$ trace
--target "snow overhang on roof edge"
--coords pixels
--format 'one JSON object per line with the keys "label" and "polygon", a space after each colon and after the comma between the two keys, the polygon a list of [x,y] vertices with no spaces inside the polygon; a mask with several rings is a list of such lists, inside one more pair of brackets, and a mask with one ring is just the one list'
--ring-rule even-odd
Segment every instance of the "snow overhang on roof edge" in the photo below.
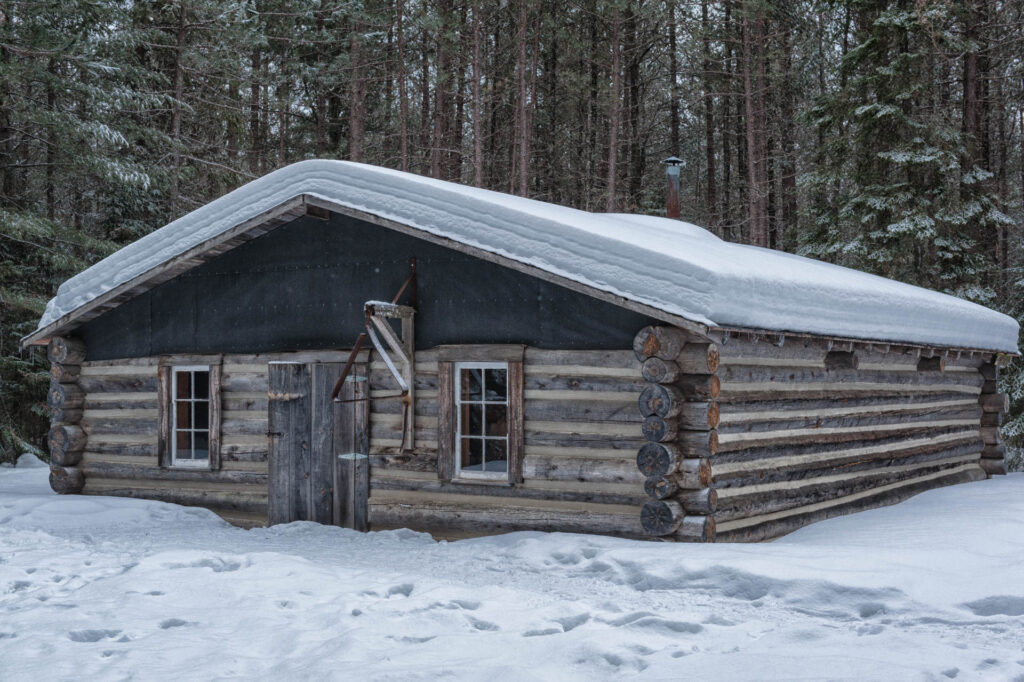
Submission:
{"label": "snow overhang on roof edge", "polygon": [[1018,323],[1008,316],[959,298],[786,253],[722,241],[707,231],[680,221],[644,216],[593,213],[353,162],[313,160],[293,164],[253,181],[134,242],[62,284],[49,303],[36,331],[23,341],[39,340],[46,328],[64,317],[63,327],[74,323],[74,314],[103,295],[206,242],[303,194],[473,247],[581,285],[700,325],[811,334],[883,342],[1017,353]]}

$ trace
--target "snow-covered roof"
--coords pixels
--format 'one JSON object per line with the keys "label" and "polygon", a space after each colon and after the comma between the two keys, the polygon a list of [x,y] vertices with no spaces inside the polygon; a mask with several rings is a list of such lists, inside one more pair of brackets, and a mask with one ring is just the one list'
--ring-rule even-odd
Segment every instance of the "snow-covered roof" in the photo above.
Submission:
{"label": "snow-covered roof", "polygon": [[708,326],[809,333],[878,341],[1017,352],[1018,324],[1010,317],[962,299],[842,267],[777,251],[726,242],[696,225],[652,216],[593,213],[368,165],[342,161],[312,160],[292,164],[251,182],[132,243],[62,284],[39,323],[39,331],[66,316],[65,324],[74,322],[74,312],[101,296],[246,221],[302,195],[363,212],[483,250],[664,313]]}

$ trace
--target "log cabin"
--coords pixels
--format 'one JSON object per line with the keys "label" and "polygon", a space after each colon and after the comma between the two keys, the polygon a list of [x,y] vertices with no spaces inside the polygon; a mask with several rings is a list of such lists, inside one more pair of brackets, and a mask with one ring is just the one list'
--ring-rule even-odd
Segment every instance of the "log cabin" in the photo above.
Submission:
{"label": "log cabin", "polygon": [[46,345],[51,366],[51,485],[58,493],[125,496],[207,507],[231,523],[247,527],[305,520],[362,530],[406,527],[453,538],[519,530],[579,532],[680,541],[761,541],[818,520],[900,501],[920,491],[1006,473],[998,428],[1009,403],[997,390],[998,368],[1017,351],[1018,324],[1007,316],[954,297],[797,256],[722,241],[699,227],[665,217],[591,213],[355,163],[312,159],[272,172],[149,234],[64,283],[24,345]]}

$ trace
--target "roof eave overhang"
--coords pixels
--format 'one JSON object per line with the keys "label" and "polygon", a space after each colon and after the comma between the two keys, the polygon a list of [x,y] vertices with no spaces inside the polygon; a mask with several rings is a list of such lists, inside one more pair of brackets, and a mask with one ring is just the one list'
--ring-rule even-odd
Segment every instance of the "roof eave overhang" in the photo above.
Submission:
{"label": "roof eave overhang", "polygon": [[308,214],[323,219],[325,210],[349,216],[513,269],[577,292],[679,327],[698,339],[707,339],[708,326],[647,304],[641,303],[523,262],[417,228],[308,194],[301,194],[263,213],[241,223],[201,243],[89,301],[21,339],[22,347],[47,344],[51,337],[68,333],[78,326],[159,285],[225,252],[297,218]]}

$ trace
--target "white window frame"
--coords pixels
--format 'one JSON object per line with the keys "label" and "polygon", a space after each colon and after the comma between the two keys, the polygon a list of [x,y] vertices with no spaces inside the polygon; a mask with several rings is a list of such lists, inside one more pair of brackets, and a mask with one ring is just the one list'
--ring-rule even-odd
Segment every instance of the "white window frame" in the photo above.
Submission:
{"label": "white window frame", "polygon": [[[509,364],[505,362],[455,362],[454,367],[454,378],[455,398],[454,405],[456,414],[455,453],[455,477],[464,479],[507,480],[509,463],[509,435],[507,429],[504,437],[490,436],[483,436],[484,444],[484,450],[486,454],[486,439],[505,440],[506,466],[504,471],[497,472],[487,471],[464,471],[461,466],[462,454],[462,391],[461,370],[466,369],[503,369],[506,373],[506,394],[503,402],[490,401],[490,404],[503,404],[506,409],[506,419],[509,411],[509,395],[507,383],[509,374]],[[486,386],[482,385],[482,399],[479,404],[487,405],[486,396]],[[486,425],[486,406],[482,417]]]}
{"label": "white window frame", "polygon": [[[197,468],[208,469],[210,465],[209,441],[212,433],[212,387],[208,378],[208,391],[211,395],[207,397],[208,411],[207,428],[208,440],[207,457],[203,459],[177,459],[177,434],[179,430],[177,423],[177,406],[178,402],[177,391],[177,378],[178,372],[187,372],[206,371],[209,378],[211,367],[207,365],[171,365],[171,393],[170,397],[171,423],[170,443],[171,455],[171,466],[181,468]],[[202,431],[204,430],[191,428],[189,432]],[[192,442],[194,448],[194,434]],[[194,402],[193,398],[188,402]],[[192,389],[194,394],[194,384]]]}

